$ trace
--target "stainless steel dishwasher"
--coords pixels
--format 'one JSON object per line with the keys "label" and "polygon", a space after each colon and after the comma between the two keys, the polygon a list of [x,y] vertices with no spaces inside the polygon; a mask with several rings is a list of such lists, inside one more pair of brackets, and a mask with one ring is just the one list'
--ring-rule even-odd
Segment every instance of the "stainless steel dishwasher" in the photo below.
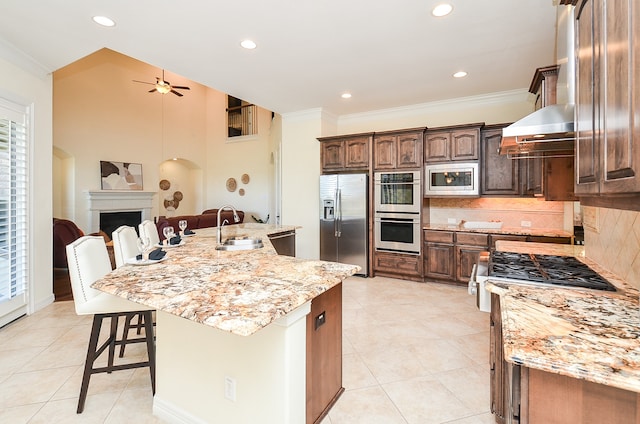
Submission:
{"label": "stainless steel dishwasher", "polygon": [[282,255],[295,257],[295,237],[296,233],[294,229],[290,231],[286,231],[269,235],[269,239],[278,254]]}

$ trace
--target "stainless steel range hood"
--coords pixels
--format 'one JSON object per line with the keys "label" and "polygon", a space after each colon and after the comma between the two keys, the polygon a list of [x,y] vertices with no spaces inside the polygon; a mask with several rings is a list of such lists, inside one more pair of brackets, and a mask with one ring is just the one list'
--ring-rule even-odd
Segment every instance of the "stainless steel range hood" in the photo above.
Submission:
{"label": "stainless steel range hood", "polygon": [[568,104],[560,105],[554,104],[542,108],[504,128],[502,134],[503,138],[500,147],[500,154],[508,154],[513,157],[552,152],[571,151],[574,147],[574,104]]}
{"label": "stainless steel range hood", "polygon": [[536,102],[541,108],[508,126],[503,129],[503,137],[500,147],[500,154],[507,154],[513,159],[541,156],[573,156],[575,140],[574,127],[574,100],[575,82],[574,53],[575,48],[574,35],[574,7],[565,2],[558,10],[557,20],[556,51],[557,60],[555,65],[544,67],[537,69],[528,92],[538,96]]}

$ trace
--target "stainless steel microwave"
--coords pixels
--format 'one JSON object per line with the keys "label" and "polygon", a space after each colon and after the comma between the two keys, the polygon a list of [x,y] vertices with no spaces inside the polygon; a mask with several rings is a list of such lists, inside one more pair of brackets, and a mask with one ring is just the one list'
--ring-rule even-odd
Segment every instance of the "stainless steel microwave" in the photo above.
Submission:
{"label": "stainless steel microwave", "polygon": [[479,196],[479,183],[478,162],[449,162],[451,163],[431,164],[425,165],[425,172],[424,193],[425,197],[445,197]]}

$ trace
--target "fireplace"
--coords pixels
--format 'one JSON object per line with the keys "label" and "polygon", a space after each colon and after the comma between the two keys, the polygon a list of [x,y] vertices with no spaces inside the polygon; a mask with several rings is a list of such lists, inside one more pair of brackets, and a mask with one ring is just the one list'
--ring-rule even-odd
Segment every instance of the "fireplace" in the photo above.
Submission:
{"label": "fireplace", "polygon": [[[152,217],[151,213],[152,209],[154,192],[132,190],[130,191],[103,190],[101,191],[88,191],[87,196],[89,203],[89,214],[88,225],[91,232],[97,232],[101,229],[111,237],[111,232],[121,225],[129,225],[137,228],[137,224]],[[106,229],[102,227],[101,222],[105,215],[111,215],[107,217],[116,221],[117,225],[111,229]]]}
{"label": "fireplace", "polygon": [[138,226],[142,221],[142,211],[128,211],[126,212],[100,212],[99,219],[99,226],[100,230],[106,233],[110,238],[112,233],[112,232],[122,225],[130,226],[135,228],[136,232],[138,232]]}

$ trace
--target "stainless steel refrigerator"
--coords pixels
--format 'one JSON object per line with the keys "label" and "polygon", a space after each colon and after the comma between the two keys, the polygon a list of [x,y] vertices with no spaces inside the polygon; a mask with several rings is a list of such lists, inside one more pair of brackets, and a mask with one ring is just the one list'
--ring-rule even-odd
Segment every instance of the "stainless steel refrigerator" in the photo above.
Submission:
{"label": "stainless steel refrigerator", "polygon": [[367,174],[341,174],[337,175],[321,175],[320,180],[320,259],[330,261],[361,266],[360,274],[366,276],[368,272],[368,206]]}

